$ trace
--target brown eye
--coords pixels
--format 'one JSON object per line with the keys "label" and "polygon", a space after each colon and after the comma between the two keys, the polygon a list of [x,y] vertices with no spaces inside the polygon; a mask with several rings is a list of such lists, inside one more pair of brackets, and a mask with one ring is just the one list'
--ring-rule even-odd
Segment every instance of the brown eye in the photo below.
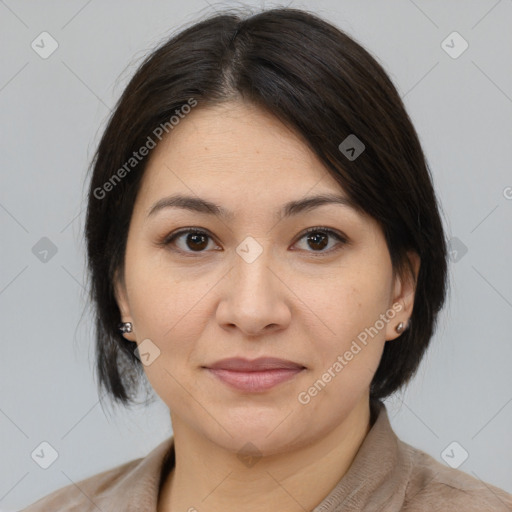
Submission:
{"label": "brown eye", "polygon": [[324,249],[327,244],[328,246],[328,241],[329,235],[322,232],[317,232],[313,234],[308,234],[307,237],[308,243],[310,247],[316,250],[320,250]]}
{"label": "brown eye", "polygon": [[[187,229],[179,231],[173,234],[165,240],[164,245],[169,245],[173,244],[178,246],[178,250],[185,252],[194,252],[198,253],[203,252],[208,247],[208,243],[211,238],[209,234],[204,231]],[[181,240],[182,242],[181,246],[175,242]]]}
{"label": "brown eye", "polygon": [[[317,227],[308,229],[299,240],[305,239],[307,246],[310,250],[307,252],[319,253],[319,255],[330,253],[339,249],[342,245],[347,243],[347,240],[342,236],[333,230],[326,228]],[[338,241],[338,245],[334,243],[335,247],[328,250],[324,250],[329,244],[329,238],[333,238]]]}
{"label": "brown eye", "polygon": [[208,244],[208,239],[207,235],[195,233],[189,233],[185,239],[185,244],[186,242],[187,247],[193,250],[203,250]]}
{"label": "brown eye", "polygon": [[[171,250],[188,255],[197,255],[208,252],[208,245],[213,239],[209,233],[203,230],[187,228],[189,229],[182,229],[168,236],[161,244],[165,246],[175,246],[176,248]],[[332,229],[319,227],[308,229],[299,240],[305,239],[307,246],[305,251],[310,253],[314,256],[321,256],[329,254],[336,251],[349,242],[346,238]],[[332,238],[339,243],[333,243],[334,247],[325,250],[329,245]]]}

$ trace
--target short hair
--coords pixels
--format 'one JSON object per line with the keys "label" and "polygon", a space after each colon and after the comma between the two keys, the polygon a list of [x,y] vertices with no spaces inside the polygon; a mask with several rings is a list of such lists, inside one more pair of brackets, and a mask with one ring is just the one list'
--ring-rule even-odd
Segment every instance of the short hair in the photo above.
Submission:
{"label": "short hair", "polygon": [[[394,341],[385,344],[381,359],[370,386],[370,400],[383,399],[406,384],[415,373],[435,331],[438,313],[444,304],[447,287],[447,245],[429,168],[417,135],[399,94],[381,65],[358,43],[338,28],[308,11],[291,8],[275,8],[245,15],[238,10],[228,9],[188,26],[159,46],[146,56],[122,93],[107,124],[93,158],[85,229],[91,302],[95,315],[96,369],[100,396],[104,390],[112,401],[127,406],[135,404],[135,396],[142,379],[147,384],[142,364],[134,351],[136,344],[126,340],[117,329],[121,318],[114,292],[115,274],[123,275],[127,235],[137,193],[150,155],[138,159],[128,172],[120,172],[136,151],[145,145],[158,126],[168,126],[170,118],[193,98],[198,108],[241,99],[265,110],[294,130],[317,156],[359,210],[374,218],[383,231],[395,276],[410,272],[416,285],[414,305],[408,328]],[[364,144],[364,151],[356,158],[348,158],[339,145],[352,135]],[[414,250],[422,259],[418,275],[414,276],[407,253]]]}

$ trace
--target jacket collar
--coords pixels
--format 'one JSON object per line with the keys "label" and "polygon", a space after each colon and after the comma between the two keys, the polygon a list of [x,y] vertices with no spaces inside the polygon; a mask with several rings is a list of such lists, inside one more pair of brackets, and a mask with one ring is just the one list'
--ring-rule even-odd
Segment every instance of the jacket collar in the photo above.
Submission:
{"label": "jacket collar", "polygon": [[360,512],[364,510],[386,510],[386,512],[397,512],[403,509],[406,488],[412,471],[412,462],[407,452],[391,427],[386,407],[382,401],[370,402],[372,419],[374,418],[371,428],[360,447],[351,465],[346,473],[326,498],[316,508],[312,512]]}

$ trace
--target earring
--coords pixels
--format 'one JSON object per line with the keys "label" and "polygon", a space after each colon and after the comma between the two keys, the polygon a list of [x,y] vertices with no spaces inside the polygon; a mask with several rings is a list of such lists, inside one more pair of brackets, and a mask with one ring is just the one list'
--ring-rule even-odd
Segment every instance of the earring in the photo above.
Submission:
{"label": "earring", "polygon": [[402,322],[400,322],[396,327],[396,329],[395,327],[396,332],[400,333],[404,330],[405,324]]}
{"label": "earring", "polygon": [[132,332],[132,323],[130,322],[123,322],[119,324],[118,325],[118,330],[122,333],[128,333]]}

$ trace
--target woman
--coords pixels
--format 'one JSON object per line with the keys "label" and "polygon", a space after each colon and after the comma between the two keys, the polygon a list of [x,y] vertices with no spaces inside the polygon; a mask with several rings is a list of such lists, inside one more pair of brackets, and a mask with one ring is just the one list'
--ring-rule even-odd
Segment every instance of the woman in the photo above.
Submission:
{"label": "woman", "polygon": [[121,96],[97,150],[90,186],[86,230],[92,298],[97,312],[97,368],[100,387],[122,405],[134,404],[138,381],[146,379],[169,408],[174,434],[145,456],[56,491],[24,510],[251,511],[337,511],[512,510],[511,494],[437,461],[429,455],[399,440],[391,428],[383,399],[404,386],[415,373],[434,332],[437,316],[445,301],[447,281],[447,247],[432,181],[416,132],[391,81],[376,60],[343,32],[314,15],[295,9],[273,9],[245,18],[226,12],[200,22],[179,33],[147,57]]}

